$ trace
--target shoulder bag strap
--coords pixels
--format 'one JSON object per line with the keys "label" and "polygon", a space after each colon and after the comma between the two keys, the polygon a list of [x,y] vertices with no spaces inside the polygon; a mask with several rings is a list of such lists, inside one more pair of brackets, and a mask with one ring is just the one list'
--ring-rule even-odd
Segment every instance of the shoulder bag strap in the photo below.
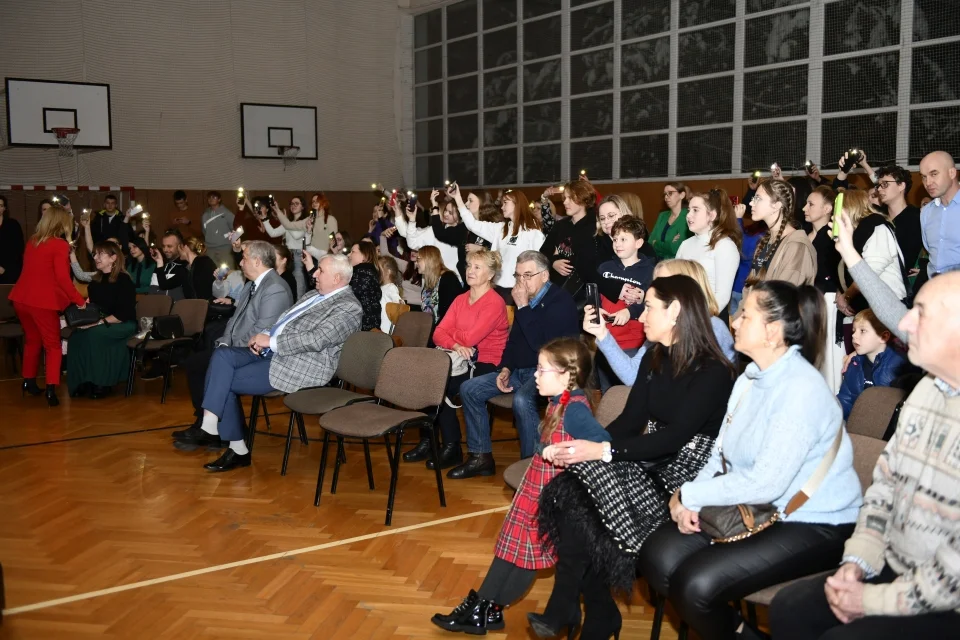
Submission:
{"label": "shoulder bag strap", "polygon": [[827,452],[817,468],[801,489],[789,501],[784,511],[784,515],[788,516],[804,505],[816,491],[822,483],[830,469],[836,457],[842,442],[844,431],[842,422],[830,448]]}
{"label": "shoulder bag strap", "polygon": [[740,395],[732,411],[728,413],[725,419],[723,428],[719,434],[717,440],[718,451],[721,457],[722,471],[724,475],[728,473],[727,462],[723,454],[722,443],[725,432],[730,425],[737,411],[740,407],[744,398],[748,393],[755,381],[749,380]]}

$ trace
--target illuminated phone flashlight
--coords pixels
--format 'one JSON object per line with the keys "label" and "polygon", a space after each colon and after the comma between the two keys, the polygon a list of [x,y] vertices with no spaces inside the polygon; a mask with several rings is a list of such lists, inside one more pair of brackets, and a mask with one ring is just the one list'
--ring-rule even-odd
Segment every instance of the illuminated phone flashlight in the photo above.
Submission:
{"label": "illuminated phone flashlight", "polygon": [[376,190],[377,190],[378,186],[377,183],[371,183],[371,189]]}
{"label": "illuminated phone flashlight", "polygon": [[759,170],[757,170],[753,172],[753,178],[757,179],[761,177],[761,171]]}
{"label": "illuminated phone flashlight", "polygon": [[238,188],[237,193],[238,197],[242,197],[244,194],[244,189],[242,186]]}
{"label": "illuminated phone flashlight", "polygon": [[414,196],[414,192],[410,191],[407,191],[407,195],[408,197],[412,197]]}
{"label": "illuminated phone flashlight", "polygon": [[386,202],[387,198],[384,196],[382,196],[380,200],[381,203]]}
{"label": "illuminated phone flashlight", "polygon": [[142,215],[142,220],[145,221],[149,220],[150,216],[148,212],[143,212]]}
{"label": "illuminated phone flashlight", "polygon": [[225,263],[221,263],[220,267],[222,271],[223,270],[227,270],[227,264]]}
{"label": "illuminated phone flashlight", "polygon": [[91,210],[84,208],[82,211],[83,214],[89,214]]}
{"label": "illuminated phone flashlight", "polygon": [[587,173],[586,169],[581,169],[580,171],[580,175],[582,176],[586,176],[587,174]]}
{"label": "illuminated phone flashlight", "polygon": [[53,203],[59,203],[60,201],[59,197],[55,196],[53,196],[51,200],[52,200]]}
{"label": "illuminated phone flashlight", "polygon": [[444,183],[445,186],[448,187],[451,185],[451,181],[449,180],[445,180]]}
{"label": "illuminated phone flashlight", "polygon": [[558,187],[560,192],[564,192],[565,188],[566,187],[562,185]]}
{"label": "illuminated phone flashlight", "polygon": [[810,160],[806,160],[805,163],[805,167],[808,169],[812,167],[813,166],[813,162]]}

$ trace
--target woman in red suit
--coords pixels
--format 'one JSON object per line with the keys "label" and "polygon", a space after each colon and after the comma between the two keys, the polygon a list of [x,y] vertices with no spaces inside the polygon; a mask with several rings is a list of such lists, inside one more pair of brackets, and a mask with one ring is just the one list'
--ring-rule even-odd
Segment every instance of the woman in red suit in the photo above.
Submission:
{"label": "woman in red suit", "polygon": [[69,242],[74,228],[73,216],[64,208],[55,204],[45,212],[37,226],[36,233],[26,244],[22,273],[17,283],[9,295],[23,328],[25,339],[24,356],[22,368],[24,378],[23,390],[35,396],[41,393],[36,381],[41,349],[46,351],[45,371],[47,401],[50,406],[58,406],[56,388],[60,380],[61,361],[60,326],[59,315],[71,302],[83,307],[87,303],[72,282],[69,256],[70,248]]}

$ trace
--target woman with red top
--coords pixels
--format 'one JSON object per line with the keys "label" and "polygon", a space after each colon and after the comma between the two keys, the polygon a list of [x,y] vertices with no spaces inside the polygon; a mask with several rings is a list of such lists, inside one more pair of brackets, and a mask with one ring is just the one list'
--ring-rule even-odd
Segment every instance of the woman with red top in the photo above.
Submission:
{"label": "woman with red top", "polygon": [[56,388],[60,381],[61,353],[59,314],[72,302],[83,308],[87,303],[72,282],[69,254],[74,223],[72,215],[62,206],[54,205],[45,212],[37,226],[36,233],[26,245],[23,268],[20,278],[9,295],[23,328],[25,341],[22,370],[24,378],[23,391],[37,396],[42,392],[36,382],[41,350],[45,350],[46,395],[49,406],[58,406]]}
{"label": "woman with red top", "polygon": [[[467,259],[466,280],[470,290],[456,298],[434,331],[433,340],[438,347],[451,350],[473,364],[473,375],[482,375],[496,371],[507,341],[509,329],[504,299],[493,289],[492,283],[501,267],[500,254],[484,249],[469,253]],[[446,390],[447,402],[441,406],[437,421],[441,431],[443,446],[440,453],[441,468],[456,466],[462,462],[461,433],[456,411],[450,400],[458,393],[460,385],[470,377],[469,373],[451,377]],[[433,463],[430,459],[425,465],[433,470]]]}

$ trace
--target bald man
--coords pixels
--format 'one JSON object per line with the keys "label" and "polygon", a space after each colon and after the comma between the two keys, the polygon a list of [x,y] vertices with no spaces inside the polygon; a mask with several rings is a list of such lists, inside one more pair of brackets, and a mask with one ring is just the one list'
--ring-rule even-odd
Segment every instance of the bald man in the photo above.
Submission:
{"label": "bald man", "polygon": [[923,285],[909,311],[854,250],[850,220],[844,220],[837,248],[876,315],[908,344],[910,361],[928,371],[901,408],[897,428],[873,472],[873,484],[866,490],[856,529],[845,545],[841,567],[833,576],[800,582],[779,592],[772,604],[770,614],[772,634],[776,640],[827,640],[934,638],[954,637],[960,627],[960,510],[960,293],[960,272],[947,273]]}
{"label": "bald man", "polygon": [[921,211],[921,226],[923,243],[929,254],[928,274],[931,278],[942,273],[960,269],[960,200],[957,196],[960,185],[954,160],[947,152],[935,151],[924,157],[920,164],[921,179],[932,201]]}

